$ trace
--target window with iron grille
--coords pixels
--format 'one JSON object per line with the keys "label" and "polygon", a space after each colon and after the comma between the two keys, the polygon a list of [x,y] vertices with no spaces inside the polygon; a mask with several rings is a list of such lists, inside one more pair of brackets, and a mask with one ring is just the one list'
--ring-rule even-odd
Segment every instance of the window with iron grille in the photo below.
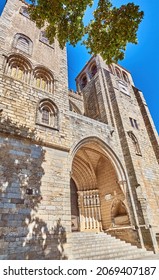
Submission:
{"label": "window with iron grille", "polygon": [[50,112],[49,108],[45,107],[43,107],[42,110],[42,123],[48,124],[49,126],[50,120]]}

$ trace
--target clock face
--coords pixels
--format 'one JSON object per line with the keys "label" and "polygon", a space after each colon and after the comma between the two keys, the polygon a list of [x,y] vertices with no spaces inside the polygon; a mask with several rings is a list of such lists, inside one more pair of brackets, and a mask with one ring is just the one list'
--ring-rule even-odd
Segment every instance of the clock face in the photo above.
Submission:
{"label": "clock face", "polygon": [[128,95],[130,95],[129,89],[128,88],[126,84],[127,83],[123,83],[125,82],[119,80],[118,83],[120,91]]}

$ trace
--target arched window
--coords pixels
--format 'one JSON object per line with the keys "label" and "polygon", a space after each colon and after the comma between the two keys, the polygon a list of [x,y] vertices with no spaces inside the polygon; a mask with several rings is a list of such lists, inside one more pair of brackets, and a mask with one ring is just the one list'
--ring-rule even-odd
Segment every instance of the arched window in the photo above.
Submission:
{"label": "arched window", "polygon": [[58,129],[58,109],[57,107],[52,100],[48,99],[45,99],[41,100],[38,106],[37,111],[37,118],[36,123],[40,125],[46,126],[51,128]]}
{"label": "arched window", "polygon": [[87,78],[85,74],[81,79],[81,89],[83,89],[87,84]]}
{"label": "arched window", "polygon": [[54,82],[53,76],[51,72],[43,67],[36,67],[34,70],[34,85],[38,88],[44,91],[50,92],[51,93],[53,92],[53,88]]}
{"label": "arched window", "polygon": [[136,137],[132,131],[128,131],[128,134],[131,139],[134,146],[135,151],[136,155],[141,155],[139,156],[143,155],[141,153],[140,147],[138,141]]}
{"label": "arched window", "polygon": [[20,80],[23,80],[24,72],[25,71],[23,67],[19,64],[15,64],[15,66],[14,64],[11,70],[11,76]]}
{"label": "arched window", "polygon": [[41,119],[42,123],[48,124],[49,126],[50,122],[51,112],[49,107],[45,106],[44,106],[41,111]]}
{"label": "arched window", "polygon": [[27,53],[29,53],[29,42],[26,38],[22,37],[20,37],[19,39],[18,37],[17,46],[16,47],[21,50]]}
{"label": "arched window", "polygon": [[129,83],[129,79],[127,73],[123,72],[122,71],[123,77],[125,82]]}
{"label": "arched window", "polygon": [[93,75],[94,77],[97,72],[97,67],[95,63],[91,66],[90,71],[90,76],[92,79]]}
{"label": "arched window", "polygon": [[45,31],[41,31],[40,34],[40,36],[39,41],[53,48],[54,48],[54,43],[50,44],[49,40],[46,35],[46,32]]}
{"label": "arched window", "polygon": [[115,71],[118,78],[121,78],[121,74],[120,70],[116,67],[115,66]]}
{"label": "arched window", "polygon": [[6,60],[5,74],[9,75],[14,78],[22,81],[28,83],[30,82],[30,78],[32,69],[30,62],[26,58],[21,55],[17,54],[12,54],[14,55],[10,55]]}
{"label": "arched window", "polygon": [[13,47],[21,51],[25,52],[25,53],[30,55],[32,54],[33,44],[32,40],[28,37],[23,34],[19,33],[15,34],[13,42]]}
{"label": "arched window", "polygon": [[24,6],[23,5],[20,9],[20,14],[21,14],[26,17],[29,18],[30,18],[29,11],[28,13],[28,8]]}

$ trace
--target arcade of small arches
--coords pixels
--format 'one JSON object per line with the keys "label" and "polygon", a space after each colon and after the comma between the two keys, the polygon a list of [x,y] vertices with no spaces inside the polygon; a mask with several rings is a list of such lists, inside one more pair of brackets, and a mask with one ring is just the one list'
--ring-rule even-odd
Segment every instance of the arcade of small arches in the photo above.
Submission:
{"label": "arcade of small arches", "polygon": [[45,67],[41,66],[37,66],[33,68],[31,63],[27,58],[20,54],[16,54],[14,53],[5,58],[5,65],[4,70],[5,74],[9,76],[22,81],[39,89],[47,92],[52,93],[54,92],[54,79],[53,75],[50,70],[49,70]]}
{"label": "arcade of small arches", "polygon": [[[54,79],[52,74],[49,70],[44,67],[40,66],[37,66],[33,68],[30,62],[27,58],[20,54],[16,54],[14,53],[5,58],[5,63],[4,70],[5,74],[15,79],[20,80],[35,87],[36,88],[41,90],[45,92],[52,93],[54,92]],[[38,105],[36,117],[36,124],[38,124],[46,126],[51,128],[58,129],[59,122],[58,121],[59,116],[59,112],[57,107],[55,103],[49,98],[40,101]]]}
{"label": "arcade of small arches", "polygon": [[[89,67],[87,73],[85,71],[82,75],[80,79],[80,88],[81,90],[87,85],[88,81],[94,77],[97,72],[97,66],[95,62],[93,62]],[[127,83],[130,83],[127,73],[125,71],[121,71],[116,65],[115,67],[112,65],[107,66],[109,67],[109,71],[113,74],[117,76],[118,78],[123,80]]]}
{"label": "arcade of small arches", "polygon": [[93,62],[90,66],[88,70],[88,71],[87,75],[86,73],[83,73],[82,77],[80,79],[80,88],[82,89],[87,85],[88,81],[88,79],[92,79],[95,75],[97,72],[97,66],[95,62]]}
{"label": "arcade of small arches", "polygon": [[113,74],[117,76],[118,78],[123,80],[127,83],[130,83],[127,73],[125,71],[121,71],[117,66],[113,67],[113,65],[109,65],[108,68],[109,66],[109,71]]}
{"label": "arcade of small arches", "polygon": [[108,147],[104,146],[101,142],[96,139],[88,139],[88,141],[83,142],[77,149],[73,159],[72,166],[70,186],[71,198],[71,223],[72,231],[95,231],[93,232],[105,231],[112,228],[130,226],[130,218],[126,194],[126,182],[124,174],[121,167]]}

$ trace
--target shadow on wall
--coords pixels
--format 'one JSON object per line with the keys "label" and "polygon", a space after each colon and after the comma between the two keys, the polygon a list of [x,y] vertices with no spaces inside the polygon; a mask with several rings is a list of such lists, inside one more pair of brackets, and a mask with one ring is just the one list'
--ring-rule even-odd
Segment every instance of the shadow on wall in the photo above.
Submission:
{"label": "shadow on wall", "polygon": [[[45,215],[45,206],[42,199],[41,192],[41,180],[44,174],[44,170],[42,165],[45,160],[45,152],[40,141],[37,137],[35,128],[32,130],[23,125],[14,122],[8,117],[2,117],[2,114],[0,117],[0,130],[1,134],[0,141],[0,212],[1,216],[0,227],[0,259],[66,259],[63,247],[64,243],[66,243],[66,233],[60,219],[56,223],[53,228],[49,229],[46,222],[38,214],[39,208]],[[40,145],[34,144],[36,139]]]}

